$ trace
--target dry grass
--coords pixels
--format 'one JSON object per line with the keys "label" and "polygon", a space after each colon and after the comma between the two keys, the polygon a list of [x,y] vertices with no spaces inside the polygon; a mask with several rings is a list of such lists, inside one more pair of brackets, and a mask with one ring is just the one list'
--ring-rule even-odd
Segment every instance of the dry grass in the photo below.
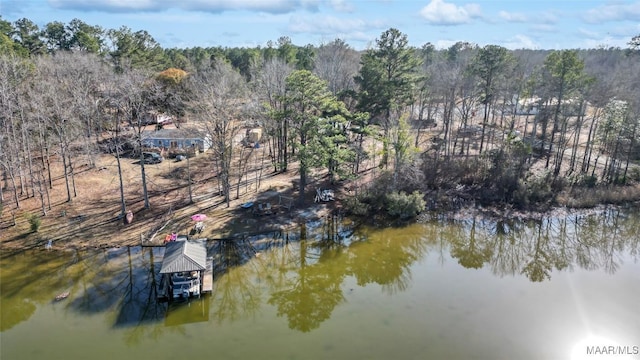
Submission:
{"label": "dry grass", "polygon": [[[97,158],[97,166],[91,170],[85,166],[77,170],[75,180],[78,196],[67,202],[65,183],[60,164],[53,163],[54,189],[49,191],[51,202],[51,207],[43,217],[39,198],[22,199],[20,208],[4,208],[0,224],[2,231],[1,243],[3,247],[14,247],[27,248],[37,246],[49,240],[61,246],[75,245],[80,246],[94,246],[127,245],[140,243],[140,234],[147,232],[151,222],[173,205],[184,203],[184,192],[175,179],[164,179],[158,175],[177,165],[167,162],[157,165],[146,165],[149,182],[148,186],[152,210],[144,210],[140,176],[140,166],[135,159],[122,159],[123,181],[128,209],[134,212],[137,221],[127,226],[119,219],[120,211],[120,194],[116,160],[112,156],[104,155]],[[42,225],[37,233],[31,233],[27,219],[32,215],[42,216]],[[11,227],[14,215],[17,224]]]}
{"label": "dry grass", "polygon": [[[126,225],[120,218],[120,195],[116,159],[108,155],[98,156],[96,168],[78,168],[75,179],[78,196],[67,202],[65,184],[60,164],[54,164],[54,189],[50,191],[51,207],[43,217],[39,198],[22,199],[19,210],[11,203],[6,203],[0,219],[0,247],[4,249],[26,249],[44,246],[51,239],[55,248],[73,248],[133,246],[142,244],[149,245],[162,245],[165,234],[173,232],[184,234],[189,233],[193,225],[190,216],[196,213],[206,213],[208,217],[202,237],[217,238],[226,237],[236,234],[277,229],[297,221],[299,211],[281,211],[276,215],[257,218],[238,206],[247,201],[270,201],[278,211],[279,195],[293,197],[292,182],[298,176],[294,170],[284,174],[270,174],[270,165],[265,163],[260,189],[255,183],[240,187],[240,196],[236,199],[236,187],[232,189],[232,200],[228,208],[218,193],[212,163],[208,155],[204,154],[190,161],[194,203],[190,205],[187,181],[183,176],[186,172],[187,163],[167,160],[160,164],[145,165],[151,209],[144,209],[140,169],[137,159],[122,159],[123,178],[127,208],[134,213],[134,223]],[[321,216],[332,207],[313,203],[310,187],[308,191],[307,211],[310,207],[316,216]],[[28,219],[34,214],[41,216],[41,226],[37,234],[31,231]],[[157,234],[153,242],[147,241],[153,234]],[[10,198],[10,194],[5,193],[5,199]]]}
{"label": "dry grass", "polygon": [[588,208],[596,206],[600,204],[620,204],[640,201],[640,184],[636,184],[631,186],[620,186],[585,188],[575,188],[564,191],[557,196],[556,200],[559,205],[574,208]]}

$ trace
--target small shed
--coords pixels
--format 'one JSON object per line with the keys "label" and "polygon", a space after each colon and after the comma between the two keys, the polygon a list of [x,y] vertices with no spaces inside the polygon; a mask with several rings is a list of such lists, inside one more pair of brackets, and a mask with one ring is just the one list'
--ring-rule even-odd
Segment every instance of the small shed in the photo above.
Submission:
{"label": "small shed", "polygon": [[144,125],[155,125],[159,124],[163,125],[172,123],[172,117],[168,115],[154,111],[150,111],[143,114],[141,118],[141,123]]}
{"label": "small shed", "polygon": [[259,147],[259,144],[262,138],[262,129],[260,128],[255,128],[251,129],[246,129],[246,132],[244,137],[241,142],[244,146],[251,147]]}
{"label": "small shed", "polygon": [[262,137],[262,129],[260,128],[255,128],[247,131],[247,138],[249,142],[251,142],[255,143],[260,141]]}
{"label": "small shed", "polygon": [[176,150],[180,149],[187,150],[195,148],[201,152],[208,150],[212,145],[212,141],[210,136],[204,132],[197,129],[189,128],[180,128],[178,129],[163,129],[152,131],[143,131],[142,136],[143,144],[148,147],[154,147],[172,150]]}
{"label": "small shed", "polygon": [[173,241],[167,243],[163,260],[160,272],[162,274],[167,293],[171,295],[173,299],[180,298],[188,298],[191,296],[199,296],[202,292],[202,286],[204,274],[207,269],[207,253],[205,240],[186,240],[184,241]]}

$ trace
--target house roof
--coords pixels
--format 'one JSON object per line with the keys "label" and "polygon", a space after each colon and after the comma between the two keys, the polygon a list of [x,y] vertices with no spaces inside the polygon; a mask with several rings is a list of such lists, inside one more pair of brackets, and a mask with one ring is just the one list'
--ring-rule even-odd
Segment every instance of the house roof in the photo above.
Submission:
{"label": "house roof", "polygon": [[206,270],[206,254],[207,254],[205,242],[201,240],[195,241],[186,240],[184,241],[174,241],[167,243],[160,273],[171,273]]}

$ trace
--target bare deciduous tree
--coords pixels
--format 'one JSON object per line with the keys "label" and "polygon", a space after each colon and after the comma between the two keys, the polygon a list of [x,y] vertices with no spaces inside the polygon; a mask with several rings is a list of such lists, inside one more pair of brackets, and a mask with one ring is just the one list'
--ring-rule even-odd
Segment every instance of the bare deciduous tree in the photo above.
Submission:
{"label": "bare deciduous tree", "polygon": [[267,135],[269,139],[272,152],[272,161],[275,171],[286,171],[288,166],[289,158],[289,124],[288,119],[284,118],[281,119],[272,115],[285,110],[282,100],[286,91],[285,79],[293,71],[293,67],[282,60],[278,58],[273,58],[254,68],[253,83],[253,90],[257,98],[261,100],[266,109],[266,113],[265,120],[263,124]]}
{"label": "bare deciduous tree", "polygon": [[357,74],[360,67],[360,56],[358,52],[353,49],[341,39],[336,39],[317,48],[314,64],[314,72],[317,76],[326,81],[329,89],[334,95],[338,96],[342,93],[348,91],[355,91],[356,85],[354,78]]}
{"label": "bare deciduous tree", "polygon": [[241,123],[238,118],[243,104],[246,100],[246,83],[243,77],[225,61],[216,61],[207,69],[202,70],[191,78],[194,96],[192,107],[199,117],[198,122],[202,124],[212,141],[215,163],[218,169],[218,179],[221,186],[221,191],[227,205],[229,207],[231,187],[231,168],[234,152],[235,138],[239,131]]}

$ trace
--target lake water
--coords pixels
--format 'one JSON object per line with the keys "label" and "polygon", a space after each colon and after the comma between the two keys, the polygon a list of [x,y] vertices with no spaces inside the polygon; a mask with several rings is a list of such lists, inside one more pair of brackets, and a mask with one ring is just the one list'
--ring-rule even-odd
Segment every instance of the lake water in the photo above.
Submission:
{"label": "lake water", "polygon": [[[103,250],[54,251],[40,250],[2,255],[0,262],[0,359],[184,359],[189,358],[260,359],[603,359],[607,356],[586,353],[604,345],[614,359],[640,359],[640,213],[609,208],[588,215],[559,214],[534,220],[495,221],[476,216],[460,220],[435,219],[421,224],[380,229],[358,227],[330,218],[307,224],[294,232],[258,237],[238,242],[209,242],[209,253],[214,256],[215,272],[213,294],[178,305],[156,301],[163,248],[127,248]],[[69,298],[55,303],[54,296],[69,290]]]}

